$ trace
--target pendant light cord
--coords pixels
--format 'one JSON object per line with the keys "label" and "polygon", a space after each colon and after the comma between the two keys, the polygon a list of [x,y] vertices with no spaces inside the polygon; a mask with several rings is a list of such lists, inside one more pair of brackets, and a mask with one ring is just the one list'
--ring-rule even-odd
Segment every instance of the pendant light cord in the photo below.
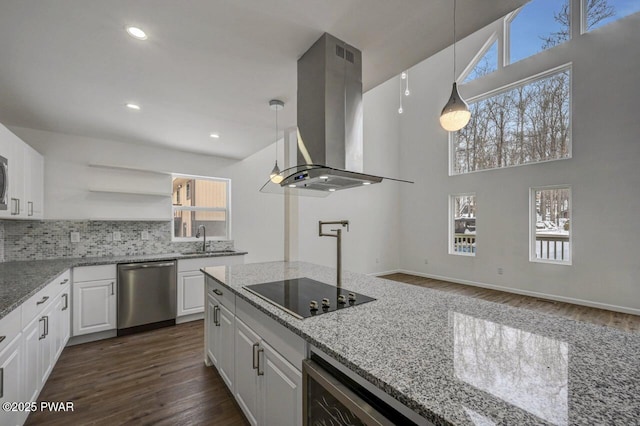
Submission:
{"label": "pendant light cord", "polygon": [[454,58],[453,63],[453,78],[454,84],[456,81],[456,0],[454,0],[453,17],[453,31],[454,35],[453,54]]}
{"label": "pendant light cord", "polygon": [[278,107],[277,105],[275,109],[276,115],[276,131],[275,136],[276,154],[276,163],[277,165],[278,153]]}

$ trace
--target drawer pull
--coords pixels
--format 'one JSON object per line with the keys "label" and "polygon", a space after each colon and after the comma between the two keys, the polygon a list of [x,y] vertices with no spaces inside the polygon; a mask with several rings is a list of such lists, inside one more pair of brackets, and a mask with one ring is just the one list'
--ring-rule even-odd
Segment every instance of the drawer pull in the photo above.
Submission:
{"label": "drawer pull", "polygon": [[256,360],[256,349],[259,348],[259,343],[255,343],[253,344],[252,353],[252,367],[254,370],[258,368],[258,366]]}
{"label": "drawer pull", "polygon": [[38,305],[45,303],[49,298],[49,296],[45,296],[39,301],[35,303]]}
{"label": "drawer pull", "polygon": [[60,310],[64,311],[67,310],[69,306],[68,305],[68,294],[67,293],[63,294],[63,295],[65,303],[63,308]]}
{"label": "drawer pull", "polygon": [[0,343],[4,341],[6,338],[6,336],[0,336]]}
{"label": "drawer pull", "polygon": [[66,284],[69,280],[70,279],[65,279],[59,283],[61,284],[59,285],[63,285]]}
{"label": "drawer pull", "polygon": [[219,307],[216,305],[213,310],[213,315],[214,325],[216,326],[220,326],[219,315]]}
{"label": "drawer pull", "polygon": [[217,295],[222,296],[223,294],[223,292],[217,289],[213,289],[213,292]]}
{"label": "drawer pull", "polygon": [[[45,338],[46,336],[46,332],[43,324],[43,333],[39,336],[39,340],[41,340]],[[44,323],[45,319],[45,317],[43,317],[38,320],[39,321]]]}
{"label": "drawer pull", "polygon": [[264,349],[260,348],[257,352],[257,375],[259,376],[263,376],[264,374],[264,370],[261,371],[260,366],[260,353],[264,353]]}

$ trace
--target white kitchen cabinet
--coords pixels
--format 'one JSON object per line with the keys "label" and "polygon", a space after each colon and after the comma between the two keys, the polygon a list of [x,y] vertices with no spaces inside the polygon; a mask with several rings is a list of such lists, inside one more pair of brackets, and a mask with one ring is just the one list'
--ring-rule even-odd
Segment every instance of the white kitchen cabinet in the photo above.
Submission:
{"label": "white kitchen cabinet", "polygon": [[289,425],[294,426],[300,423],[302,402],[301,395],[302,374],[270,345],[240,319],[236,317],[236,389],[235,396],[241,408],[252,425],[270,425],[275,424],[284,426]]}
{"label": "white kitchen cabinet", "polygon": [[207,335],[207,354],[212,363],[218,370],[228,388],[233,392],[234,386],[234,367],[235,363],[234,354],[234,327],[235,315],[228,309],[212,294],[207,294],[207,309],[206,318],[207,324],[205,328]]}
{"label": "white kitchen cabinet", "polygon": [[58,333],[55,325],[56,321],[54,307],[54,303],[49,302],[43,312],[34,318],[28,326],[24,329],[23,334],[25,338],[25,397],[24,401],[35,401],[40,391],[44,385],[56,361],[54,342]]}
{"label": "white kitchen cabinet", "polygon": [[106,265],[79,267],[73,269],[72,299],[73,313],[73,336],[76,336],[117,329],[117,289],[116,280],[117,268],[115,264]]}
{"label": "white kitchen cabinet", "polygon": [[73,335],[75,336],[92,333],[116,329],[117,325],[117,301],[115,279],[102,280],[73,283]]}
{"label": "white kitchen cabinet", "polygon": [[[205,282],[204,275],[199,269],[212,266],[240,264],[244,263],[244,255],[232,256],[208,257],[178,260],[177,301],[177,317],[202,313],[204,311],[205,293],[204,288]],[[192,319],[199,319],[195,317]]]}
{"label": "white kitchen cabinet", "polygon": [[55,320],[55,324],[51,324],[55,327],[55,332],[53,344],[54,348],[54,358],[57,359],[66,345],[70,337],[71,329],[71,322],[70,295],[70,285],[67,285],[57,297],[54,302]]}
{"label": "white kitchen cabinet", "polygon": [[[22,335],[18,334],[0,353],[0,403],[11,402],[19,402],[23,400],[23,387],[22,385],[24,368],[22,368],[23,354]],[[25,416],[19,412],[0,410],[0,424],[5,425],[19,425],[23,423]]]}
{"label": "white kitchen cabinet", "polygon": [[43,215],[44,183],[44,161],[43,157],[4,126],[0,125],[0,155],[8,159],[8,210],[0,210],[0,217],[16,219],[41,219]]}

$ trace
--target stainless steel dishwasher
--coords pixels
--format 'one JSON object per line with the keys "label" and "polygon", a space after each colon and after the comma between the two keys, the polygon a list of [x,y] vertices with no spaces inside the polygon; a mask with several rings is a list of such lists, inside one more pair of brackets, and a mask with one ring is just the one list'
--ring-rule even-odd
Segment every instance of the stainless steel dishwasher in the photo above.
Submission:
{"label": "stainless steel dishwasher", "polygon": [[117,279],[118,291],[117,320],[117,332],[119,336],[166,326],[175,325],[176,313],[177,278],[176,271],[176,261],[160,261],[140,263],[118,264],[118,275]]}

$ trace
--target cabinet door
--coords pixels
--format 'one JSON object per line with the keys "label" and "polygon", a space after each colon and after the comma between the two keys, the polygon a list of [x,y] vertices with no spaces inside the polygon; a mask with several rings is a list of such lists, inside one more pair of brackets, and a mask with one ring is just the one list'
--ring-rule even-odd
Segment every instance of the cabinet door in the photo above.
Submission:
{"label": "cabinet door", "polygon": [[[22,382],[24,371],[22,367],[22,335],[19,334],[0,354],[0,403],[11,402],[19,402],[23,401],[23,397]],[[23,420],[20,412],[15,412],[0,410],[0,424],[12,426],[22,424]]]}
{"label": "cabinet door", "polygon": [[235,354],[234,341],[234,327],[235,315],[221,304],[220,304],[218,316],[218,339],[216,349],[218,363],[217,367],[220,374],[232,394],[234,390],[234,358]]}
{"label": "cabinet door", "polygon": [[116,329],[117,323],[116,309],[117,305],[115,280],[97,280],[99,281],[73,282],[73,336]]}
{"label": "cabinet door", "polygon": [[218,362],[216,350],[215,350],[218,344],[217,340],[219,335],[217,324],[218,320],[218,311],[220,304],[211,294],[207,294],[207,302],[205,324],[206,354],[213,365],[218,366]]}
{"label": "cabinet door", "polygon": [[50,326],[55,328],[55,334],[51,333],[52,342],[54,347],[53,356],[54,363],[58,359],[68,340],[70,333],[70,314],[68,288],[64,292],[57,296],[53,303],[54,306],[52,315],[53,319]]}
{"label": "cabinet door", "polygon": [[263,416],[260,424],[269,425],[292,426],[302,424],[302,392],[302,373],[264,341],[260,345],[263,350],[261,359],[259,361],[261,373],[263,372],[261,387],[261,403]]}
{"label": "cabinet door", "polygon": [[50,303],[49,307],[45,309],[41,317],[45,321],[43,322],[44,330],[39,342],[39,348],[40,352],[39,357],[39,368],[38,372],[39,376],[39,389],[42,389],[54,365],[55,349],[55,343],[57,331],[55,303]]}
{"label": "cabinet door", "polygon": [[25,188],[25,173],[24,166],[25,144],[18,138],[11,133],[11,155],[8,166],[9,172],[9,192],[10,202],[8,207],[11,212],[11,218],[17,218],[26,217],[26,202],[24,198]]}
{"label": "cabinet door", "polygon": [[31,219],[41,219],[43,215],[44,183],[44,160],[42,155],[29,146],[25,146],[24,167],[25,190],[24,195],[24,215]]}
{"label": "cabinet door", "polygon": [[241,321],[236,317],[235,325],[235,397],[250,424],[254,426],[258,424],[258,417],[259,413],[258,386],[259,378],[256,364],[260,339],[258,335]]}
{"label": "cabinet door", "polygon": [[178,292],[177,296],[178,308],[177,315],[180,316],[204,312],[204,282],[205,282],[203,273],[199,271],[191,271],[191,272],[178,273]]}
{"label": "cabinet door", "polygon": [[23,331],[24,343],[24,402],[35,401],[38,395],[40,389],[39,387],[40,381],[39,369],[41,353],[40,348],[40,341],[43,337],[44,333],[44,319],[38,315]]}

